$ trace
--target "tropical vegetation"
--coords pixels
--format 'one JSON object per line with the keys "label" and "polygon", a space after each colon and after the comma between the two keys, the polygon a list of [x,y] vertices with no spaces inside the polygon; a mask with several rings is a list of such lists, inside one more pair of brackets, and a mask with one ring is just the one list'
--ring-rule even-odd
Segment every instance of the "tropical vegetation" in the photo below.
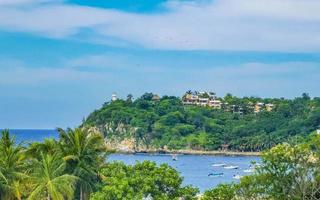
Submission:
{"label": "tropical vegetation", "polygon": [[204,193],[203,199],[208,200],[213,200],[217,199],[222,200],[286,200],[315,200],[320,199],[320,167],[319,163],[320,159],[320,135],[313,134],[303,143],[294,145],[286,143],[278,145],[270,150],[265,152],[262,156],[262,165],[256,168],[256,172],[252,175],[243,177],[239,184],[221,185]]}
{"label": "tropical vegetation", "polygon": [[60,139],[57,141],[53,139],[47,139],[43,142],[37,142],[29,144],[17,144],[14,137],[10,137],[9,130],[4,130],[0,139],[0,200],[19,200],[23,199],[34,200],[39,200],[43,199],[50,200],[70,200],[75,199],[84,200],[89,199],[90,194],[96,190],[96,186],[102,179],[100,173],[100,168],[104,165],[107,152],[104,143],[104,138],[98,133],[85,129],[78,128],[74,130],[70,129],[66,130],[59,129]]}
{"label": "tropical vegetation", "polygon": [[[232,103],[236,103],[243,108],[250,102],[274,103],[275,107],[272,111],[263,111],[256,114],[249,109],[241,113],[223,109],[214,109],[210,107],[183,105],[181,98],[165,96],[161,98],[154,98],[154,94],[148,92],[133,102],[130,94],[127,100],[118,100],[105,103],[102,108],[93,112],[78,129],[58,129],[59,139],[46,139],[42,142],[24,143],[17,143],[7,130],[2,131],[0,139],[0,200],[117,200],[123,199],[146,200],[279,200],[313,200],[320,199],[320,135],[313,131],[319,128],[320,120],[320,98],[311,98],[306,94],[291,100],[285,99],[259,99],[251,97],[238,98],[228,94],[223,100]],[[192,186],[184,186],[182,176],[173,168],[165,164],[159,165],[149,161],[128,165],[121,162],[108,162],[107,157],[108,153],[107,143],[111,141],[122,141],[127,139],[134,139],[136,148],[215,150],[225,146],[231,150],[242,151],[263,151],[261,157],[261,164],[256,166],[254,174],[242,177],[239,183],[223,184],[199,194],[199,190]]]}
{"label": "tropical vegetation", "polygon": [[8,130],[3,130],[0,140],[0,200],[85,200],[90,199],[97,200],[108,199],[112,200],[123,199],[141,199],[145,198],[169,200],[183,198],[187,200],[194,199],[199,190],[190,186],[182,186],[182,178],[176,170],[167,165],[158,166],[153,162],[148,161],[131,166],[127,166],[122,163],[106,163],[106,156],[108,152],[106,148],[103,136],[99,133],[87,128],[79,128],[75,129],[58,129],[59,135],[59,140],[50,139],[46,139],[42,142],[35,142],[28,144],[19,144],[15,142],[15,138],[11,137]]}
{"label": "tropical vegetation", "polygon": [[7,200],[83,200],[87,199],[96,200],[116,200],[120,199],[153,200],[237,200],[315,200],[320,198],[320,135],[315,133],[306,137],[304,142],[298,144],[282,143],[262,153],[260,166],[255,163],[256,168],[253,174],[241,178],[240,183],[223,184],[206,191],[201,196],[198,189],[191,186],[182,185],[183,179],[175,169],[165,164],[157,165],[153,162],[146,161],[132,165],[126,165],[121,162],[106,162],[106,151],[102,135],[85,128],[78,129],[59,130],[60,136],[59,140],[49,139],[42,142],[27,144],[16,144],[14,137],[10,137],[9,131],[3,131],[0,140],[0,200]]}
{"label": "tropical vegetation", "polygon": [[144,199],[167,200],[177,200],[179,199],[192,200],[196,199],[196,195],[199,191],[199,190],[190,186],[182,186],[182,178],[176,170],[165,164],[158,166],[153,162],[149,161],[145,161],[134,165],[126,165],[120,162],[108,163],[102,170],[102,174],[106,177],[102,182],[98,191],[92,195],[92,200],[130,200],[134,199],[137,200]]}
{"label": "tropical vegetation", "polygon": [[[91,113],[83,122],[83,126],[88,126],[95,127],[102,132],[108,141],[115,141],[115,143],[128,139],[133,139],[135,142],[135,148],[140,149],[178,150],[180,149],[203,150],[218,150],[222,148],[235,151],[263,151],[283,142],[296,143],[301,142],[311,132],[319,128],[320,120],[320,97],[311,98],[306,92],[300,97],[292,99],[276,98],[264,98],[249,97],[239,98],[229,94],[220,100],[229,105],[236,105],[242,108],[242,113],[234,112],[229,109],[215,109],[211,107],[205,106],[184,105],[181,98],[170,96],[164,96],[161,98],[154,98],[155,95],[151,93],[146,93],[133,101],[131,95],[125,100],[120,99],[115,101],[107,102],[99,109]],[[258,102],[273,104],[274,108],[271,112],[263,111],[255,114],[251,105]]]}

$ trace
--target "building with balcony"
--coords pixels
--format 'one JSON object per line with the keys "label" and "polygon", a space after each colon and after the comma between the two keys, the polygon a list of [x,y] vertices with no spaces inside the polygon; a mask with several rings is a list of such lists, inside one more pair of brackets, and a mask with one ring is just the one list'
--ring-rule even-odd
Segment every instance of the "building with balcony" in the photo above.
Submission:
{"label": "building with balcony", "polygon": [[154,96],[153,94],[152,101],[160,101],[161,97],[159,95],[155,94]]}
{"label": "building with balcony", "polygon": [[266,109],[266,111],[270,112],[271,111],[274,109],[274,104],[269,103],[265,105]]}
{"label": "building with balcony", "polygon": [[258,113],[261,112],[264,107],[265,104],[261,102],[259,102],[255,104],[254,109],[254,113]]}
{"label": "building with balcony", "polygon": [[207,106],[209,103],[209,98],[198,98],[197,105],[203,106]]}
{"label": "building with balcony", "polygon": [[197,105],[198,99],[199,98],[198,95],[190,94],[186,94],[183,98],[183,104],[186,105]]}
{"label": "building with balcony", "polygon": [[208,105],[211,107],[215,108],[216,109],[221,109],[222,105],[222,102],[221,101],[217,99],[212,99],[214,100],[210,100]]}
{"label": "building with balcony", "polygon": [[189,92],[185,94],[182,98],[184,106],[185,105],[190,105],[207,106],[212,107],[216,109],[221,109],[222,105],[222,102],[219,100],[217,98],[213,92],[196,92],[192,93],[190,90]]}

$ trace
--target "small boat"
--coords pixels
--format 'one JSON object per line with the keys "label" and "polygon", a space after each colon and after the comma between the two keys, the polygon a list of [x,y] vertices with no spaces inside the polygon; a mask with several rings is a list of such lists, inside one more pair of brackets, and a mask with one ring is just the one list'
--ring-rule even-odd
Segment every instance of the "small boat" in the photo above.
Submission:
{"label": "small boat", "polygon": [[254,169],[262,166],[260,165],[262,164],[257,163],[255,164],[250,166],[250,168]]}
{"label": "small boat", "polygon": [[238,180],[242,178],[243,177],[239,175],[235,175],[234,174],[233,179],[237,179]]}
{"label": "small boat", "polygon": [[175,161],[179,160],[178,159],[177,155],[175,154],[172,155],[172,160]]}
{"label": "small boat", "polygon": [[230,166],[224,166],[224,169],[238,169],[240,167],[238,166],[228,165]]}
{"label": "small boat", "polygon": [[224,175],[224,173],[220,172],[222,173],[211,173],[207,175],[210,177],[220,177]]}
{"label": "small boat", "polygon": [[251,168],[243,170],[243,172],[248,173],[252,173],[256,170],[254,168]]}
{"label": "small boat", "polygon": [[211,165],[213,166],[211,167],[223,167],[227,165],[224,163],[216,163]]}
{"label": "small boat", "polygon": [[244,170],[244,172],[248,173],[252,173],[253,172],[262,165],[258,163],[255,164],[251,165],[250,164],[249,168]]}

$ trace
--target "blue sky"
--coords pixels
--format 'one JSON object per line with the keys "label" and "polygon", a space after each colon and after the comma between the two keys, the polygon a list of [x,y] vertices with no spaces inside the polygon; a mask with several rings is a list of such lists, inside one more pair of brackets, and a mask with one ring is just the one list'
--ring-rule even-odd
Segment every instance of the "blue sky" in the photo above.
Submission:
{"label": "blue sky", "polygon": [[170,0],[107,0],[0,0],[0,128],[36,128],[75,127],[93,110],[100,107],[105,101],[109,101],[112,92],[116,92],[121,98],[130,93],[137,97],[145,92],[154,92],[159,94],[180,95],[188,89],[216,91],[218,95],[222,96],[229,92],[238,96],[250,95],[264,97],[282,97],[293,98],[306,91],[312,96],[320,96],[319,84],[320,76],[320,13],[320,2],[316,0],[259,0]]}

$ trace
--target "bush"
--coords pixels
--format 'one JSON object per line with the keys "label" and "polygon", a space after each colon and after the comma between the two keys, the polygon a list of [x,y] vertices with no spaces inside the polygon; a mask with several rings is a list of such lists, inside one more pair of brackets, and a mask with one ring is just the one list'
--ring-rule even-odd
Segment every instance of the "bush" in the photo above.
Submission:
{"label": "bush", "polygon": [[176,200],[180,199],[189,200],[195,200],[198,189],[188,186],[182,187],[182,179],[177,171],[165,164],[158,166],[153,162],[149,161],[145,161],[143,162],[139,162],[134,165],[126,165],[120,162],[109,163],[102,171],[103,176],[106,177],[103,181],[98,191],[91,196],[91,200],[137,200],[144,199],[167,200]]}
{"label": "bush", "polygon": [[236,185],[232,184],[221,184],[216,187],[210,190],[205,191],[204,195],[202,196],[201,200],[230,200],[234,198],[236,193]]}

